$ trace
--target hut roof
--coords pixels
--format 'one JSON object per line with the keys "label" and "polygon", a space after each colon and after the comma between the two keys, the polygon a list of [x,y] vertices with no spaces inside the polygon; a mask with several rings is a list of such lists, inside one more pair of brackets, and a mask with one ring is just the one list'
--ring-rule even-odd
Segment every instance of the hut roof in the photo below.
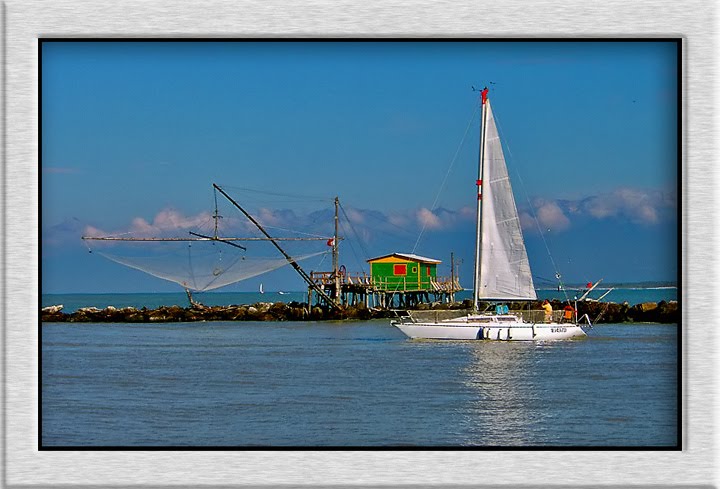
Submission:
{"label": "hut roof", "polygon": [[397,257],[405,260],[417,262],[421,263],[436,264],[442,263],[440,262],[442,261],[431,258],[421,256],[413,254],[403,253],[399,253],[395,252],[390,254],[384,255],[374,258],[368,259],[367,262],[370,263],[383,259],[391,257]]}

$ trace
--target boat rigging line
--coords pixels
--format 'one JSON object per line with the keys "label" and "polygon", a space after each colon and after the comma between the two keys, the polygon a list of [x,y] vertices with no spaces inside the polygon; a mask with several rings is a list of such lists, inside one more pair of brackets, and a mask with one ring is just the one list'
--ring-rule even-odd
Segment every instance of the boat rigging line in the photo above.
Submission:
{"label": "boat rigging line", "polygon": [[[310,202],[325,202],[332,199],[325,197],[283,193],[277,192],[272,192],[244,187],[239,187],[228,185],[218,185],[224,188],[257,194],[278,197],[283,197]],[[274,198],[272,202],[277,204],[278,200]]]}
{"label": "boat rigging line", "polygon": [[[349,225],[351,230],[355,237],[355,240],[348,240],[347,243],[350,247],[353,256],[359,269],[364,270],[368,263],[359,256],[358,252],[353,244],[353,241],[357,241],[359,246],[362,248],[362,252],[364,255],[365,260],[369,259],[369,255],[366,250],[362,243],[361,238],[350,221],[341,204],[339,204],[339,208],[340,208],[345,218]],[[343,232],[343,234],[348,234],[342,222],[339,222],[339,225]]]}
{"label": "boat rigging line", "polygon": [[[464,144],[468,133],[481,104],[474,104],[474,109],[461,140],[452,158],[430,209],[430,212],[434,212],[437,207],[437,204],[446,184],[448,178],[456,161],[460,151]],[[427,227],[427,221],[425,221],[413,247],[411,253],[415,253],[419,245],[421,239]]]}
{"label": "boat rigging line", "polygon": [[366,249],[363,245],[359,234],[356,230],[352,222],[346,212],[342,204],[339,204],[339,207],[343,214],[350,227],[357,239],[359,245],[362,249],[362,251],[366,258],[369,258],[369,254]]}

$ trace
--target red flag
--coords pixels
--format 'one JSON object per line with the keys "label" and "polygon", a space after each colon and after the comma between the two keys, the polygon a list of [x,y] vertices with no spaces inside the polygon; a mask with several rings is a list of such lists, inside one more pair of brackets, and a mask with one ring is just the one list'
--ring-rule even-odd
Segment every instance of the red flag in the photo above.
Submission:
{"label": "red flag", "polygon": [[327,246],[332,246],[330,247],[334,246],[334,238],[332,238],[327,241]]}
{"label": "red flag", "polygon": [[481,92],[482,100],[482,104],[485,104],[487,100],[488,91],[489,91],[487,87],[485,87]]}

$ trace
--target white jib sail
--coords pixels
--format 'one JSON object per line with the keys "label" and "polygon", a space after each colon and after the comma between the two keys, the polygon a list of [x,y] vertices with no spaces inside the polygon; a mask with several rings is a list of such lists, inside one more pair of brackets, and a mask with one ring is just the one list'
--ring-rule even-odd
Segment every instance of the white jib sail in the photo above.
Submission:
{"label": "white jib sail", "polygon": [[518,215],[498,132],[488,99],[486,120],[482,195],[481,260],[477,294],[479,299],[499,299],[504,300],[517,299],[536,300],[536,294]]}

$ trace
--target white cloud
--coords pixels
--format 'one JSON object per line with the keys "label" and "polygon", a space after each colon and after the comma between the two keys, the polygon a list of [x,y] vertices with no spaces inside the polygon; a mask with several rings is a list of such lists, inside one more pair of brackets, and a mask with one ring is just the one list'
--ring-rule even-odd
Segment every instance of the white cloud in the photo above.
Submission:
{"label": "white cloud", "polygon": [[417,220],[420,226],[427,229],[439,229],[443,227],[442,222],[438,216],[428,209],[422,207],[417,213]]}
{"label": "white cloud", "polygon": [[106,236],[108,233],[96,227],[89,225],[88,225],[84,227],[83,232],[83,236],[94,237],[99,237]]}
{"label": "white cloud", "polygon": [[211,222],[212,217],[209,213],[205,212],[194,215],[187,216],[174,209],[168,208],[159,211],[150,223],[144,217],[136,217],[132,219],[129,226],[124,229],[109,232],[91,225],[85,225],[83,233],[86,236],[98,237],[107,236],[115,236],[126,235],[136,237],[161,237],[172,233],[179,234],[183,231],[192,230],[196,230],[203,226],[207,226],[208,222]]}
{"label": "white cloud", "polygon": [[531,232],[537,235],[538,231],[538,226],[533,216],[527,212],[519,212],[519,218],[521,227],[524,232]]}
{"label": "white cloud", "polygon": [[193,216],[186,216],[173,209],[166,209],[159,212],[154,218],[152,227],[162,230],[174,230],[195,228],[204,224],[207,223],[211,216],[207,211]]}
{"label": "white cloud", "polygon": [[[542,228],[557,231],[568,230],[572,225],[572,221],[576,219],[588,218],[597,220],[618,219],[625,219],[637,224],[646,225],[655,225],[667,219],[676,212],[676,198],[672,192],[665,192],[658,190],[646,190],[630,188],[620,188],[612,192],[596,195],[572,201],[566,200],[553,200],[538,199],[533,203],[534,213]],[[530,211],[520,211],[520,218],[521,226],[525,231],[536,232],[538,227]]]}
{"label": "white cloud", "polygon": [[603,197],[593,197],[590,202],[587,209],[590,215],[596,218],[601,219],[612,216],[616,215],[617,211],[617,205],[613,202]]}
{"label": "white cloud", "polygon": [[[672,192],[652,191],[628,188],[620,188],[613,192],[571,201],[538,199],[533,202],[534,212],[521,208],[519,215],[523,231],[534,233],[538,231],[538,223],[543,231],[550,229],[556,232],[565,231],[573,227],[573,221],[581,219],[623,219],[643,225],[655,225],[669,219],[676,211],[676,198]],[[376,238],[393,236],[413,243],[421,230],[446,232],[472,228],[475,218],[475,206],[466,206],[456,210],[441,208],[431,210],[425,207],[403,211],[384,212],[377,210],[350,208],[344,209],[352,225],[347,227],[342,223],[346,235],[356,234],[366,243]],[[213,215],[208,212],[186,215],[172,208],[162,209],[150,222],[141,217],[134,218],[126,229],[109,232],[90,226],[85,227],[84,235],[97,236],[131,234],[135,236],[179,236],[191,231],[202,233],[212,233]],[[292,235],[293,230],[303,233],[326,235],[332,230],[332,219],[318,218],[317,211],[306,214],[295,210],[263,208],[253,214],[265,227],[283,229],[282,234]],[[258,230],[243,216],[227,213],[219,222],[221,234],[227,236],[256,235]]]}
{"label": "white cloud", "polygon": [[391,214],[387,216],[388,222],[394,226],[400,227],[402,228],[407,227],[410,221],[406,215],[398,214]]}
{"label": "white cloud", "polygon": [[277,226],[281,224],[280,220],[278,216],[276,216],[275,211],[265,208],[261,208],[258,213],[257,220],[262,223],[269,226]]}
{"label": "white cloud", "polygon": [[461,219],[466,220],[466,219],[470,219],[475,220],[476,214],[476,207],[466,206],[459,209],[458,213]]}
{"label": "white cloud", "polygon": [[637,208],[634,217],[647,224],[654,224],[658,222],[658,215],[656,210],[652,206],[648,205],[644,205]]}
{"label": "white cloud", "polygon": [[139,234],[144,233],[149,234],[153,232],[155,228],[147,222],[144,218],[137,217],[132,220],[130,230],[131,233],[137,233]]}
{"label": "white cloud", "polygon": [[537,217],[542,226],[550,229],[554,231],[562,231],[568,229],[570,226],[570,221],[556,202],[552,201],[548,202],[544,202],[537,210]]}
{"label": "white cloud", "polygon": [[611,193],[590,197],[582,203],[583,210],[593,217],[599,219],[618,217],[624,217],[636,223],[649,225],[656,224],[660,221],[660,215],[664,212],[673,211],[676,207],[676,202],[673,195],[659,191],[647,191],[639,189],[625,188],[620,188]]}
{"label": "white cloud", "polygon": [[365,217],[362,210],[355,209],[351,208],[346,210],[347,217],[353,224],[358,223],[365,223]]}

